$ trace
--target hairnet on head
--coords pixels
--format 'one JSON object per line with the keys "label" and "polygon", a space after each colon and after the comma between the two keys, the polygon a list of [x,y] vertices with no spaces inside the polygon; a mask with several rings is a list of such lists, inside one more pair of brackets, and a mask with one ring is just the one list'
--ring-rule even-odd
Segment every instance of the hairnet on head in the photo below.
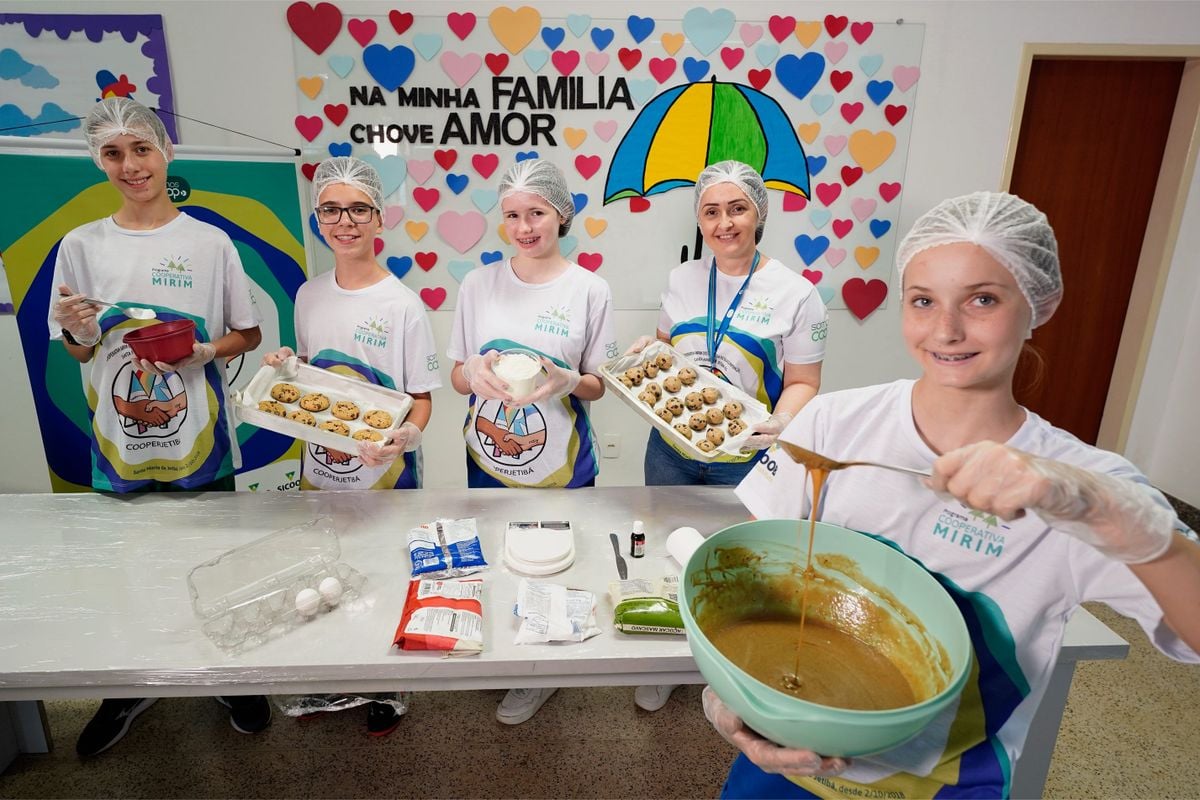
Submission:
{"label": "hairnet on head", "polygon": [[314,207],[320,205],[321,193],[331,185],[344,184],[365,194],[380,214],[381,221],[384,220],[384,201],[382,180],[376,169],[360,159],[348,156],[339,156],[326,159],[319,164],[313,175],[313,189]]}
{"label": "hairnet on head", "polygon": [[154,145],[169,163],[173,157],[173,147],[163,123],[153,111],[130,98],[122,97],[109,97],[96,104],[87,115],[84,122],[84,133],[89,150],[96,165],[102,168],[100,153],[102,147],[122,135],[129,134]]}
{"label": "hairnet on head", "polygon": [[1012,274],[1022,294],[1032,309],[1031,329],[1049,321],[1061,301],[1063,289],[1056,238],[1045,214],[1023,199],[1008,193],[978,192],[943,201],[919,218],[899,245],[896,258],[900,283],[903,288],[903,273],[909,262],[919,253],[938,246],[959,243],[970,243],[979,246]]}
{"label": "hairnet on head", "polygon": [[575,205],[564,176],[560,169],[551,162],[541,159],[529,159],[515,163],[502,177],[499,186],[499,201],[515,193],[523,192],[537,195],[551,205],[564,219],[559,228],[559,236],[565,236],[570,229],[575,213]]}
{"label": "hairnet on head", "polygon": [[766,189],[761,175],[747,164],[734,160],[727,160],[707,166],[700,174],[695,184],[694,213],[699,218],[702,198],[705,191],[712,186],[721,183],[730,183],[736,186],[756,207],[758,218],[755,235],[756,244],[761,240],[768,212],[768,201]]}

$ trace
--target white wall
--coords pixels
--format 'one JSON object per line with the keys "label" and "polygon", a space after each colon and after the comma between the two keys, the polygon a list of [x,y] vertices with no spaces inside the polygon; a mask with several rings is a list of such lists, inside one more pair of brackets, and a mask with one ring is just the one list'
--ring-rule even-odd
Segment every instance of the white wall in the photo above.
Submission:
{"label": "white wall", "polygon": [[[1000,186],[1023,45],[1027,42],[1139,44],[1200,44],[1200,3],[1192,2],[896,2],[787,3],[786,14],[817,20],[832,11],[855,19],[925,25],[925,38],[900,225],[905,230],[920,212],[947,196]],[[288,2],[237,2],[184,0],[161,4],[112,0],[103,5],[104,13],[161,13],[164,18],[179,113],[250,132],[265,139],[300,144],[291,122],[296,114],[291,34],[284,19]],[[1200,191],[1193,182],[1127,450],[1156,483],[1194,504],[1200,504],[1200,472],[1194,450],[1200,443],[1200,419],[1192,411],[1200,384],[1200,322],[1200,286],[1193,254],[1200,251]],[[861,324],[843,310],[832,314],[823,388],[836,390],[915,374],[898,336],[898,305],[893,301]],[[0,400],[9,411],[1,424],[5,452],[23,456],[0,458],[0,491],[40,491],[48,488],[35,427],[25,422],[33,412],[12,318],[0,318]],[[435,396],[435,415],[425,441],[428,486],[462,486],[465,478],[460,432],[466,401],[447,389]],[[602,461],[600,485],[640,484],[646,425],[622,404],[606,398],[593,406],[596,432],[620,436],[621,458]],[[448,3],[425,1],[402,4],[414,13],[444,15],[448,8],[485,15],[497,5],[534,5],[549,17],[588,9],[580,2]],[[695,2],[606,2],[593,13],[609,19],[633,13],[678,20]],[[181,120],[181,139],[188,144],[244,145],[229,134]],[[100,10],[97,4],[51,0],[10,3],[5,10],[67,13]],[[617,310],[618,332],[623,342],[654,328],[654,313]],[[777,2],[725,2],[742,19],[765,20],[782,9]],[[385,14],[400,3],[345,2],[337,3],[345,15]],[[432,314],[438,341],[447,342],[451,311]]]}

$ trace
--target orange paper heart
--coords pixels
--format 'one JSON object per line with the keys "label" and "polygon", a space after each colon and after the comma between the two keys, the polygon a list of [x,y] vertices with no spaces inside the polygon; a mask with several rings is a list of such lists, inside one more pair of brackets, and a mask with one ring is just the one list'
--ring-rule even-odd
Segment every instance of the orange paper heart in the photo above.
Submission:
{"label": "orange paper heart", "polygon": [[426,235],[429,229],[428,223],[421,221],[409,221],[405,223],[405,230],[414,242],[418,241]]}
{"label": "orange paper heart", "polygon": [[298,80],[297,83],[301,91],[310,99],[315,99],[322,89],[325,81],[319,76],[307,77],[301,76]]}
{"label": "orange paper heart", "polygon": [[577,149],[584,141],[587,137],[587,132],[582,129],[566,127],[563,132],[564,138],[566,142],[571,149]]}
{"label": "orange paper heart", "polygon": [[811,47],[816,41],[822,30],[822,24],[817,21],[807,22],[799,20],[796,24],[796,29],[795,33],[796,37],[806,49]]}
{"label": "orange paper heart", "polygon": [[501,240],[506,244],[511,245],[511,241],[509,238],[504,225],[502,223],[498,228],[498,233]]}
{"label": "orange paper heart", "polygon": [[855,258],[860,267],[865,270],[869,268],[877,259],[881,250],[877,247],[860,246],[855,248]]}
{"label": "orange paper heart", "polygon": [[686,40],[682,33],[664,33],[661,38],[661,43],[665,51],[670,55],[675,55],[681,48]]}
{"label": "orange paper heart", "polygon": [[607,227],[607,221],[601,218],[587,217],[585,220],[585,229],[593,239],[605,231]]}
{"label": "orange paper heart", "polygon": [[797,131],[799,135],[806,143],[810,144],[815,141],[820,132],[821,126],[819,122],[808,123],[797,125]]}
{"label": "orange paper heart", "polygon": [[524,6],[515,10],[505,7],[498,7],[489,14],[489,24],[497,40],[503,46],[513,54],[517,54],[529,44],[537,34],[541,23],[541,15],[535,8]]}
{"label": "orange paper heart", "polygon": [[876,133],[866,130],[858,130],[851,134],[849,141],[849,152],[851,156],[865,171],[870,172],[884,163],[891,155],[895,149],[896,139],[894,135],[886,130]]}

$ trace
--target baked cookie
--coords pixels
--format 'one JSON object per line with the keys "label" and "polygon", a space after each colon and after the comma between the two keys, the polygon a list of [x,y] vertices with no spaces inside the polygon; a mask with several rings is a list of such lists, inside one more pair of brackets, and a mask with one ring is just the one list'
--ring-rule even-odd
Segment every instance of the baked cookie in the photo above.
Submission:
{"label": "baked cookie", "polygon": [[310,393],[300,398],[299,403],[303,409],[313,412],[325,411],[330,405],[330,401],[328,397],[320,393]]}
{"label": "baked cookie", "polygon": [[317,423],[315,417],[307,411],[301,409],[297,409],[288,413],[287,417],[291,420],[312,427],[316,427]]}
{"label": "baked cookie", "polygon": [[716,446],[710,441],[706,439],[698,441],[697,446],[701,451],[706,452],[710,452],[714,450]]}
{"label": "baked cookie", "polygon": [[697,377],[696,371],[689,367],[684,367],[679,370],[678,377],[682,384],[688,386],[692,385],[695,381]]}
{"label": "baked cookie", "polygon": [[698,392],[691,392],[684,398],[684,403],[689,410],[698,411],[703,407],[703,402],[702,395]]}
{"label": "baked cookie", "polygon": [[682,387],[682,383],[677,376],[669,376],[663,380],[663,386],[666,391],[673,394],[679,392]]}
{"label": "baked cookie", "polygon": [[743,432],[746,428],[746,423],[739,419],[733,419],[729,421],[728,428],[728,432],[730,436],[736,436]]}
{"label": "baked cookie", "polygon": [[670,369],[673,365],[673,358],[667,353],[661,353],[654,359],[659,369],[663,370]]}
{"label": "baked cookie", "polygon": [[705,387],[701,390],[701,394],[704,404],[712,405],[718,402],[720,398],[720,392],[714,387]]}
{"label": "baked cookie", "polygon": [[655,378],[659,371],[658,365],[653,361],[647,361],[641,366],[647,378]]}
{"label": "baked cookie", "polygon": [[695,413],[690,416],[688,424],[691,429],[698,432],[706,430],[708,424],[705,415],[701,413]]}
{"label": "baked cookie", "polygon": [[714,407],[707,410],[706,415],[707,420],[710,425],[720,425],[725,419],[723,412],[719,409]]}
{"label": "baked cookie", "polygon": [[727,402],[722,409],[724,416],[730,420],[735,420],[739,418],[744,410],[743,405],[737,400]]}
{"label": "baked cookie", "polygon": [[390,427],[393,423],[394,419],[390,413],[382,410],[372,410],[365,413],[363,420],[373,428],[382,429]]}
{"label": "baked cookie", "polygon": [[714,445],[719,445],[723,443],[725,439],[725,433],[721,428],[711,427],[706,431],[706,439]]}
{"label": "baked cookie", "polygon": [[673,423],[674,416],[668,408],[664,407],[656,410],[656,415],[660,418],[669,423]]}
{"label": "baked cookie", "polygon": [[344,436],[349,436],[350,432],[350,428],[344,421],[336,419],[332,419],[321,423],[318,427],[323,430],[329,431]]}
{"label": "baked cookie", "polygon": [[357,419],[360,414],[360,409],[356,404],[350,401],[341,400],[334,403],[331,410],[332,414],[339,419],[348,421]]}
{"label": "baked cookie", "polygon": [[666,400],[665,408],[675,417],[681,416],[684,412],[684,403],[677,397],[673,397]]}
{"label": "baked cookie", "polygon": [[357,431],[353,434],[352,438],[356,440],[376,441],[382,441],[384,437],[379,431],[368,428],[364,428]]}
{"label": "baked cookie", "polygon": [[286,403],[294,403],[300,396],[300,391],[295,385],[288,383],[279,383],[272,387],[270,394],[273,399]]}
{"label": "baked cookie", "polygon": [[692,437],[692,429],[686,424],[682,423],[678,423],[673,426],[675,431],[689,441]]}
{"label": "baked cookie", "polygon": [[263,400],[258,403],[258,409],[270,414],[282,417],[286,415],[286,408],[279,402],[272,400]]}

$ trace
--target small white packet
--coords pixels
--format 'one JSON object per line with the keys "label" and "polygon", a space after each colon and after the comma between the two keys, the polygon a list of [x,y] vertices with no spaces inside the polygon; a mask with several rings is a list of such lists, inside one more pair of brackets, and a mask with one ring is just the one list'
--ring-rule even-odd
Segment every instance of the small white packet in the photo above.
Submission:
{"label": "small white packet", "polygon": [[522,578],[518,585],[516,604],[514,610],[515,615],[523,619],[514,641],[518,644],[542,643],[554,641],[582,641],[600,633],[595,617],[596,599],[594,593],[572,589],[550,582],[532,581]]}

